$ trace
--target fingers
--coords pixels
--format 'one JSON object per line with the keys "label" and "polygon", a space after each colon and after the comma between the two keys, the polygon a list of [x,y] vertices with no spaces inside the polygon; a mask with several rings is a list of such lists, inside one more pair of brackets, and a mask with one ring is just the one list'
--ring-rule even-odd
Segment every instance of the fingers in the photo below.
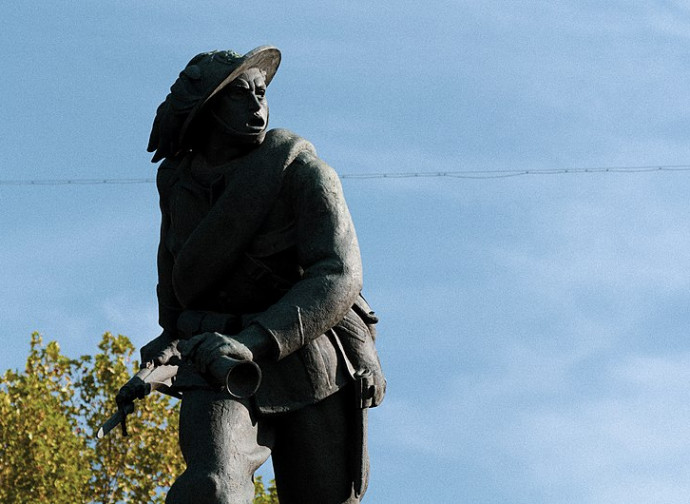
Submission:
{"label": "fingers", "polygon": [[216,356],[216,357],[221,355],[225,356],[229,356],[238,360],[253,360],[253,354],[246,346],[241,343],[232,340],[232,343],[223,345],[214,350],[213,352]]}
{"label": "fingers", "polygon": [[197,349],[197,353],[210,354],[214,354],[218,353],[219,349],[224,348],[232,347],[232,340],[228,340],[217,338],[209,338],[201,343]]}
{"label": "fingers", "polygon": [[385,395],[386,387],[386,382],[383,378],[375,387],[374,395],[372,398],[372,403],[371,407],[375,407],[381,404]]}
{"label": "fingers", "polygon": [[120,390],[116,396],[115,400],[118,407],[122,407],[125,404],[129,402],[133,402],[134,396],[131,392],[123,387]]}
{"label": "fingers", "polygon": [[214,334],[212,333],[203,333],[195,336],[187,340],[180,340],[177,344],[177,349],[183,357],[191,357],[194,353],[199,345],[205,340],[207,334]]}
{"label": "fingers", "polygon": [[172,364],[179,363],[179,353],[177,349],[176,345],[172,345],[159,352],[154,359],[154,364],[159,365]]}
{"label": "fingers", "polygon": [[386,387],[386,381],[382,374],[366,370],[362,372],[358,372],[356,376],[358,391],[358,400],[361,408],[368,408],[375,407],[381,404],[385,395]]}
{"label": "fingers", "polygon": [[140,352],[142,360],[142,363],[147,362],[154,362],[155,359],[160,351],[160,346],[152,344],[152,342],[142,347]]}
{"label": "fingers", "polygon": [[229,356],[239,360],[253,360],[252,352],[243,344],[233,338],[217,333],[203,333],[187,340],[178,342],[177,348],[183,356],[192,359],[195,365],[200,372],[204,373],[212,362],[220,356]]}
{"label": "fingers", "polygon": [[165,348],[155,353],[150,351],[145,351],[145,349],[142,349],[141,354],[141,368],[147,367],[148,363],[152,363],[156,366],[164,365],[170,363],[173,357],[174,357],[178,354],[176,349],[174,347],[170,348]]}
{"label": "fingers", "polygon": [[127,382],[118,392],[115,399],[118,407],[122,408],[125,404],[133,403],[135,399],[143,398],[146,394],[146,387],[144,382],[138,383]]}
{"label": "fingers", "polygon": [[233,338],[217,333],[202,333],[187,340],[178,342],[178,349],[185,357],[203,354],[228,355],[238,358],[245,359],[252,359],[252,354],[247,347]]}
{"label": "fingers", "polygon": [[141,359],[141,368],[146,367],[148,363],[152,363],[157,366],[169,363],[173,357],[178,355],[176,347],[176,340],[172,339],[169,334],[164,331],[163,333],[142,347],[140,351]]}
{"label": "fingers", "polygon": [[186,340],[180,340],[177,344],[177,349],[183,357],[187,356],[190,352],[190,341]]}

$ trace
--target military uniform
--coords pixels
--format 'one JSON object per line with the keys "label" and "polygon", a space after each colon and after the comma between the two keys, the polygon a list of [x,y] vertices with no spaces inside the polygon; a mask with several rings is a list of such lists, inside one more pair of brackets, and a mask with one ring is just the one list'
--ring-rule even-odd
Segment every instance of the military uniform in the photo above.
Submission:
{"label": "military uniform", "polygon": [[[286,130],[270,130],[259,147],[210,171],[201,155],[190,152],[181,159],[164,161],[159,168],[158,182],[162,216],[161,237],[158,255],[160,324],[171,339],[212,331],[228,334],[255,331],[269,337],[274,351],[258,361],[263,373],[263,381],[254,398],[241,402],[223,395],[213,381],[198,372],[191,363],[183,363],[174,388],[182,391],[181,445],[189,468],[172,488],[167,502],[178,503],[194,495],[197,503],[201,486],[217,496],[207,502],[244,502],[250,492],[251,474],[272,452],[281,502],[358,502],[367,484],[366,450],[362,448],[362,410],[356,411],[351,383],[359,370],[381,373],[371,328],[377,320],[360,294],[362,283],[361,261],[356,235],[336,172],[317,157],[313,145]],[[228,440],[218,454],[217,437],[226,435]],[[208,470],[209,460],[223,468],[214,472]],[[311,481],[307,493],[299,488],[306,484],[305,476]],[[325,479],[322,491],[318,479]],[[342,452],[332,456],[324,451]]]}

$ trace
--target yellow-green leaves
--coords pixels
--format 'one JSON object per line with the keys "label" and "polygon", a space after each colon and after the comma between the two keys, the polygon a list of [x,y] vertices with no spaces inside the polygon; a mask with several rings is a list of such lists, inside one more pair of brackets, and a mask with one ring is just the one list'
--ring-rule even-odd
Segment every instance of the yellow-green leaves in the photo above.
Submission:
{"label": "yellow-green leaves", "polygon": [[[129,437],[123,438],[118,429],[99,441],[95,437],[98,428],[116,409],[114,398],[118,390],[138,370],[138,363],[133,359],[134,347],[127,337],[105,333],[98,347],[99,354],[71,359],[61,354],[59,345],[54,341],[44,345],[41,336],[36,333],[31,336],[30,350],[24,372],[8,370],[0,377],[0,502],[4,504],[145,503],[163,503],[166,490],[185,468],[177,443],[178,401],[161,394],[152,394],[137,402],[135,413],[128,417]],[[255,504],[278,504],[273,483],[266,491],[261,479],[257,478]]]}
{"label": "yellow-green leaves", "polygon": [[0,379],[0,502],[8,504],[59,503],[89,502],[88,492],[90,451],[85,438],[81,435],[77,416],[76,393],[70,378],[76,364],[62,356],[56,343],[43,347],[40,336],[34,333],[31,340],[31,349],[24,374],[8,370]]}

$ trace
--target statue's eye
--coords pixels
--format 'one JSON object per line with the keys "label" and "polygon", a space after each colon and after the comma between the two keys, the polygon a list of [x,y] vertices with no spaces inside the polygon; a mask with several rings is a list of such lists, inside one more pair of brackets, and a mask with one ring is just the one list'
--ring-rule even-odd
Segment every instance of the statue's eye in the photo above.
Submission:
{"label": "statue's eye", "polygon": [[260,98],[264,98],[266,93],[266,89],[264,88],[257,88],[255,91],[256,96],[257,96]]}
{"label": "statue's eye", "polygon": [[245,85],[244,86],[240,83],[233,83],[227,87],[225,91],[228,97],[232,99],[241,99],[247,96],[250,91],[249,87]]}

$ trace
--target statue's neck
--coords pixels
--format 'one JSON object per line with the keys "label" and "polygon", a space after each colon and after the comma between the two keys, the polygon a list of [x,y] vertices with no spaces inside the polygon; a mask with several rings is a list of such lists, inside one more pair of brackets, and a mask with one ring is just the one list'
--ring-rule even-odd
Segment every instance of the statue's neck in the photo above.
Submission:
{"label": "statue's neck", "polygon": [[195,181],[204,186],[210,186],[221,178],[225,173],[231,162],[248,154],[260,146],[264,139],[263,135],[256,143],[239,143],[226,135],[224,136],[209,137],[208,141],[203,144],[202,148],[195,149],[195,155],[191,170],[191,174]]}
{"label": "statue's neck", "polygon": [[206,147],[199,152],[203,157],[208,165],[212,167],[222,166],[232,160],[245,154],[256,147],[252,145],[244,145],[233,142],[228,142],[227,139],[223,142],[210,142],[206,144]]}
{"label": "statue's neck", "polygon": [[263,142],[264,136],[263,134],[254,141],[245,141],[232,137],[218,129],[213,129],[210,133],[208,139],[203,145],[202,149],[198,151],[204,158],[210,167],[215,167],[223,165],[236,158],[246,154],[260,145]]}

